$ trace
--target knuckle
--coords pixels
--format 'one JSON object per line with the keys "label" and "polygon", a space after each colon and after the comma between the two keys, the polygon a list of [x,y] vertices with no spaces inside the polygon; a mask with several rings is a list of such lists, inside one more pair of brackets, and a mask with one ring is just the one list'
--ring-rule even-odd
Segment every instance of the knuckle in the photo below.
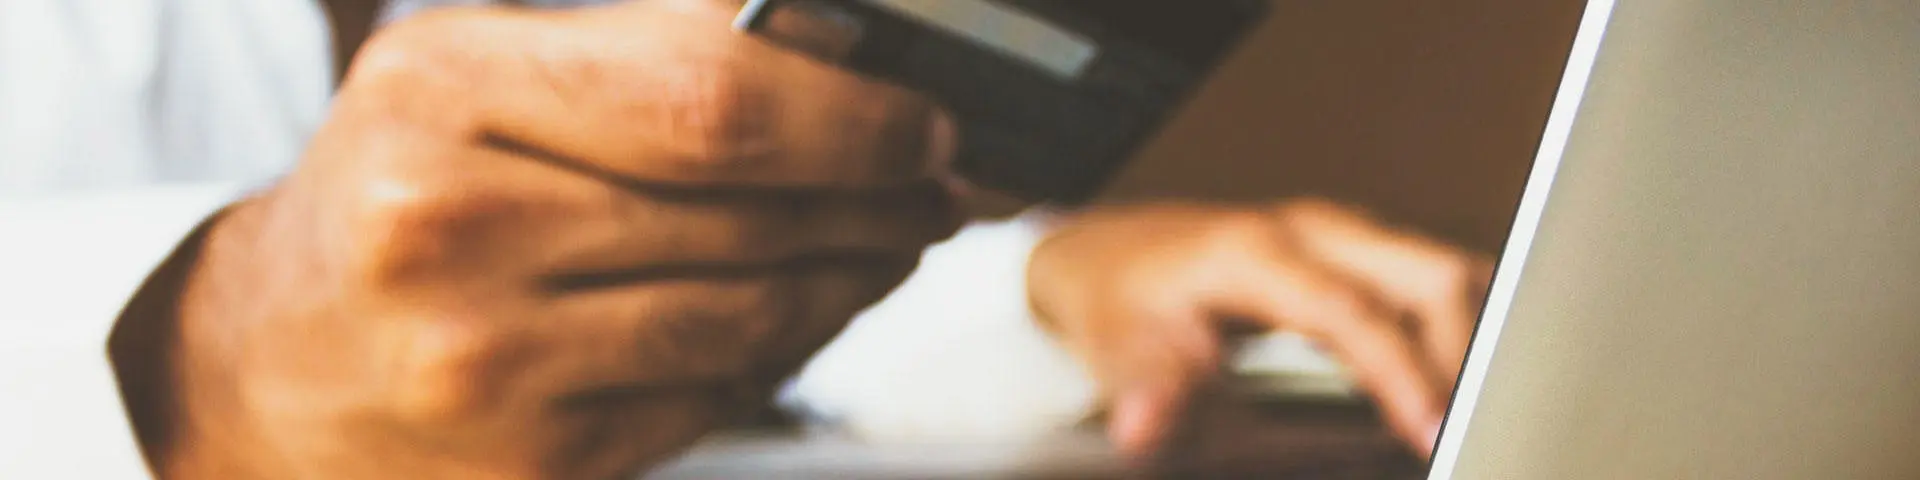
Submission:
{"label": "knuckle", "polygon": [[356,222],[356,237],[362,242],[356,250],[355,265],[369,285],[386,286],[425,276],[433,267],[445,263],[451,236],[445,233],[456,220],[452,216],[452,209],[439,200],[415,194],[396,193],[392,196],[381,197],[369,202]]}
{"label": "knuckle", "polygon": [[662,116],[663,135],[687,157],[705,168],[726,169],[748,166],[755,158],[765,155],[773,145],[771,101],[754,84],[737,64],[737,58],[724,54],[705,54],[665,73],[658,88],[652,94]]}
{"label": "knuckle", "polygon": [[451,40],[467,29],[473,15],[465,9],[436,9],[420,13],[381,29],[368,39],[355,56],[355,61],[347,75],[348,85],[376,85],[383,86],[416,85],[425,82],[440,83],[457,78],[463,73],[467,55],[462,54],[460,42]]}
{"label": "knuckle", "polygon": [[1434,285],[1457,287],[1478,282],[1476,260],[1466,256],[1440,248],[1435,248],[1431,255],[1431,273]]}
{"label": "knuckle", "polygon": [[1292,320],[1303,330],[1319,335],[1334,335],[1366,328],[1371,324],[1388,320],[1384,317],[1378,304],[1367,294],[1332,279],[1325,279],[1308,283],[1299,287],[1299,297],[1302,302]]}
{"label": "knuckle", "polygon": [[374,176],[361,186],[359,208],[353,222],[353,234],[358,242],[356,265],[366,281],[373,285],[389,285],[405,283],[431,275],[442,267],[472,257],[473,250],[519,206],[507,196],[476,188],[455,186],[459,183],[442,176],[430,180],[392,176]]}
{"label": "knuckle", "polygon": [[1436,285],[1442,286],[1434,293],[1437,297],[1428,301],[1438,304],[1444,304],[1454,301],[1463,301],[1474,303],[1485,301],[1483,297],[1493,280],[1494,262],[1478,255],[1455,253],[1442,256],[1436,269]]}
{"label": "knuckle", "polygon": [[818,235],[817,231],[809,227],[820,221],[818,202],[810,198],[793,198],[783,202],[760,204],[734,210],[725,218],[719,234],[704,240],[720,251],[736,254],[754,254],[782,260],[802,253],[807,239]]}
{"label": "knuckle", "polygon": [[1220,214],[1201,233],[1206,242],[1230,256],[1238,256],[1249,248],[1279,243],[1281,238],[1273,223],[1273,219],[1263,212],[1251,211],[1233,211]]}
{"label": "knuckle", "polygon": [[642,319],[648,328],[633,331],[634,338],[630,343],[644,346],[638,353],[642,359],[637,363],[662,375],[684,375],[701,377],[730,376],[749,373],[754,350],[781,339],[776,336],[794,313],[792,298],[779,292],[771,278],[742,280],[717,290],[705,290],[704,305],[681,307],[669,310],[647,309]]}
{"label": "knuckle", "polygon": [[782,288],[778,281],[771,279],[758,279],[744,282],[738,297],[732,301],[732,311],[725,315],[738,325],[715,340],[731,343],[758,344],[777,331],[794,312],[796,305],[789,289]]}
{"label": "knuckle", "polygon": [[1477,255],[1459,248],[1409,233],[1393,232],[1398,253],[1411,260],[1412,267],[1403,273],[1416,291],[1404,293],[1421,297],[1413,300],[1431,304],[1442,304],[1456,301],[1456,296],[1468,296],[1491,280],[1491,263]]}
{"label": "knuckle", "polygon": [[1176,316],[1189,303],[1186,295],[1166,288],[1165,273],[1148,269],[1131,269],[1118,271],[1100,280],[1093,282],[1091,286],[1108,291],[1116,299],[1121,299],[1151,317],[1160,318]]}
{"label": "knuckle", "polygon": [[508,349],[504,337],[497,332],[452,320],[438,319],[411,321],[409,327],[417,329],[409,338],[395,379],[397,395],[393,396],[393,405],[399,417],[408,421],[429,424],[456,423],[471,417],[485,408],[491,399],[493,378],[501,373],[499,367]]}
{"label": "knuckle", "polygon": [[866,158],[874,175],[884,178],[909,178],[924,172],[932,158],[933,124],[942,111],[927,98],[918,94],[890,87],[874,86],[863,90],[864,101],[850,102],[844,112],[843,137],[860,140],[851,144],[864,146],[862,151],[849,153]]}
{"label": "knuckle", "polygon": [[780,281],[770,278],[760,278],[745,281],[741,288],[742,295],[732,303],[737,308],[736,315],[758,318],[775,318],[792,308],[790,290],[784,287]]}
{"label": "knuckle", "polygon": [[335,102],[335,116],[361,122],[371,121],[383,127],[402,127],[412,125],[449,125],[455,128],[467,127],[472,107],[470,102],[456,99],[469,98],[477,83],[488,78],[488,73],[479,68],[478,56],[456,38],[467,34],[470,14],[464,9],[442,9],[426,12],[382,29],[368,40],[355,55],[354,62],[345,75]]}

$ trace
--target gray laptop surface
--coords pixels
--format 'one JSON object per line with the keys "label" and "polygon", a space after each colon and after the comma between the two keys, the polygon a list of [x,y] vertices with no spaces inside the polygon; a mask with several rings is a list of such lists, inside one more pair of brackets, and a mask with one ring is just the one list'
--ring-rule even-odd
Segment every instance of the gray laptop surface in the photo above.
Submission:
{"label": "gray laptop surface", "polygon": [[1613,11],[1550,194],[1528,198],[1544,207],[1522,268],[1504,264],[1495,288],[1512,294],[1509,303],[1489,310],[1498,334],[1478,337],[1443,439],[1432,479],[1920,479],[1920,225],[1920,2],[1897,0],[1834,2],[1669,0],[1619,2]]}

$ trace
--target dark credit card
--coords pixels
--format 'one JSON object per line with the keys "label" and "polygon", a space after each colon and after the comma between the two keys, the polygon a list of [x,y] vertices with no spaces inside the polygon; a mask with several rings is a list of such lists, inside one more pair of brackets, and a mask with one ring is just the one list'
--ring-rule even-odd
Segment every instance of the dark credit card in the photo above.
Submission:
{"label": "dark credit card", "polygon": [[812,15],[827,15],[853,35],[852,49],[836,61],[848,69],[924,92],[945,105],[958,120],[961,140],[955,166],[973,184],[1028,201],[1072,205],[1091,199],[1183,103],[1265,15],[1267,0],[752,0],[736,19],[736,28],[761,33],[774,13],[790,8]]}

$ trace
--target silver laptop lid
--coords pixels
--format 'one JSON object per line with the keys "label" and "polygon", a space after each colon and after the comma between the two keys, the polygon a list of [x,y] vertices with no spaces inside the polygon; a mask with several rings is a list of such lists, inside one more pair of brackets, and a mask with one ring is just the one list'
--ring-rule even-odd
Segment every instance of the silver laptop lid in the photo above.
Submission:
{"label": "silver laptop lid", "polygon": [[1694,0],[1620,3],[1614,10],[1578,115],[1570,121],[1570,136],[1549,196],[1537,182],[1527,201],[1540,221],[1525,254],[1525,267],[1500,273],[1497,302],[1476,345],[1431,478],[1687,479],[1920,478],[1920,314],[1920,3],[1904,0],[1821,2]]}

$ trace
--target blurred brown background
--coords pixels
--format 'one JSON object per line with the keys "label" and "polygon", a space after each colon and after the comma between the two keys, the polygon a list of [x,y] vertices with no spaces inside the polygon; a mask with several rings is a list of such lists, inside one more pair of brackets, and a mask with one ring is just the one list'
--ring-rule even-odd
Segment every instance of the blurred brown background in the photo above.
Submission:
{"label": "blurred brown background", "polygon": [[1484,0],[1365,2],[1280,0],[1273,2],[1272,16],[1213,80],[1111,186],[1106,200],[1176,197],[1250,201],[1299,194],[1319,194],[1368,206],[1382,215],[1483,251],[1498,252],[1511,223],[1585,2],[1576,0]]}

